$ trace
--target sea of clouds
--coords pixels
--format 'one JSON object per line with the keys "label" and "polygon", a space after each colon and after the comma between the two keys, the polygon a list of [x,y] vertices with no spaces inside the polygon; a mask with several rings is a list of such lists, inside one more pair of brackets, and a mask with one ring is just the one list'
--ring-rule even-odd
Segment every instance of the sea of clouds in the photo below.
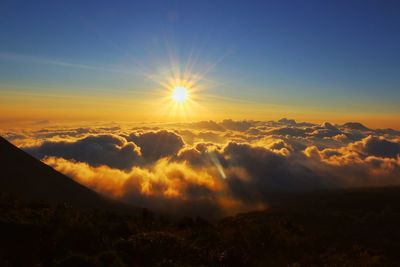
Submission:
{"label": "sea of clouds", "polygon": [[282,192],[304,191],[335,188],[394,185],[400,184],[400,131],[389,129],[370,129],[359,123],[348,123],[336,125],[326,122],[321,125],[285,119],[277,121],[241,121],[225,120],[220,122],[210,121],[168,124],[97,124],[93,126],[81,127],[45,125],[38,129],[1,130],[1,135],[27,152],[80,183],[85,185],[102,194],[134,204],[166,212],[193,215],[218,216],[257,209],[267,208],[271,194]]}

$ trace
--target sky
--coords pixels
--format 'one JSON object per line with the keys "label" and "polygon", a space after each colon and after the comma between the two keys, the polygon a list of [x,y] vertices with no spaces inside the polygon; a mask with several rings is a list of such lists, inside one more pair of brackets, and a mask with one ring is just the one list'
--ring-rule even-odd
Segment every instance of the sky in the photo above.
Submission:
{"label": "sky", "polygon": [[[157,121],[186,121],[236,119],[270,120],[287,117],[302,121],[343,123],[347,121],[359,121],[371,127],[400,129],[400,54],[398,50],[400,46],[400,4],[395,1],[32,1],[2,0],[0,6],[0,122],[33,121]],[[189,98],[185,103],[174,103],[170,96],[172,88],[178,85],[188,86]]]}

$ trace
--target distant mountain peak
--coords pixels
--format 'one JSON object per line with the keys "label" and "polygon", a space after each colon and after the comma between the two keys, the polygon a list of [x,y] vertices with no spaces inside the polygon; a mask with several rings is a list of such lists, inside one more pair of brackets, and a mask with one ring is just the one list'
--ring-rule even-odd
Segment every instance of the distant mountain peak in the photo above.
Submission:
{"label": "distant mountain peak", "polygon": [[362,124],[357,122],[348,122],[344,124],[343,123],[343,127],[354,130],[366,131],[371,130]]}
{"label": "distant mountain peak", "polygon": [[323,122],[321,125],[322,128],[330,129],[331,130],[338,130],[335,126],[328,122]]}
{"label": "distant mountain peak", "polygon": [[292,119],[283,118],[277,121],[280,123],[288,124],[292,125],[295,125],[296,123],[296,121]]}

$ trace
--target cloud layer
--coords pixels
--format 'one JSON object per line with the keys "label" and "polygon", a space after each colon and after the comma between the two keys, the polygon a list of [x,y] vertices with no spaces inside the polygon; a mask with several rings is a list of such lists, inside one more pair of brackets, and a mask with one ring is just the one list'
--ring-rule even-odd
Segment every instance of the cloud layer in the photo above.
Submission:
{"label": "cloud layer", "polygon": [[341,125],[336,125],[326,122],[319,125],[286,119],[275,121],[239,121],[225,120],[221,122],[207,121],[202,122],[161,125],[100,125],[82,128],[66,127],[62,126],[37,130],[4,130],[1,134],[31,154],[83,184],[101,193],[139,205],[163,211],[192,215],[218,216],[267,207],[270,195],[277,192],[298,191],[359,186],[394,185],[400,183],[400,132],[390,129],[370,129],[358,123],[348,123]]}

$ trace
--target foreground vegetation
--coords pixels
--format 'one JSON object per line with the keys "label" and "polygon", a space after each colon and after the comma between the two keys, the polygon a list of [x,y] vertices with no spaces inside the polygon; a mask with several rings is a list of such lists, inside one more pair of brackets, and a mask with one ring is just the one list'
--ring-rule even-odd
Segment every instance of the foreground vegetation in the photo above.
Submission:
{"label": "foreground vegetation", "polygon": [[25,202],[3,195],[0,200],[0,266],[190,266],[399,266],[400,262],[399,248],[400,232],[400,189],[383,189],[379,190],[334,193],[330,194],[313,194],[301,197],[294,196],[300,199],[275,210],[243,214],[213,222],[200,218],[184,218],[172,221],[157,217],[145,209],[140,217],[114,214],[106,211],[96,210],[86,211],[65,205],[53,206],[38,202]]}

